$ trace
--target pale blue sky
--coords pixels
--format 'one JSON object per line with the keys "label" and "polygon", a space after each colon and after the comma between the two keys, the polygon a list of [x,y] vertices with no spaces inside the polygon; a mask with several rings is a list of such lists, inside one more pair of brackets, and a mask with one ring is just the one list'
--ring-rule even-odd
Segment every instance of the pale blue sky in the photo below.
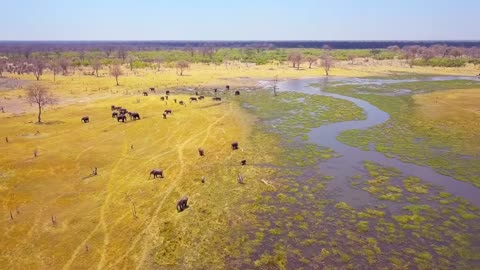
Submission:
{"label": "pale blue sky", "polygon": [[5,0],[0,0],[0,40],[480,40],[478,20],[480,13],[480,0],[329,0],[258,0],[250,1],[206,0],[200,1],[188,0]]}

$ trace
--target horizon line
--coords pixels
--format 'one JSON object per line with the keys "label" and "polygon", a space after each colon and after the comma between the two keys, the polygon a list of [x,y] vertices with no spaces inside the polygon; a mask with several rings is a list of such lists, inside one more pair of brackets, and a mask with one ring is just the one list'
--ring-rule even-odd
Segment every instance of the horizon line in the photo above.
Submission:
{"label": "horizon line", "polygon": [[243,39],[235,40],[207,39],[203,40],[199,39],[192,40],[184,39],[161,40],[137,39],[127,40],[129,39],[121,40],[120,39],[106,40],[94,39],[90,40],[86,39],[82,40],[54,40],[56,39],[48,40],[15,40],[0,40],[0,42],[438,42],[442,41],[451,42],[480,42],[480,39],[424,39],[403,39],[367,40],[354,39],[350,40],[349,39],[327,40],[316,39],[281,40],[263,40],[251,39],[253,40]]}

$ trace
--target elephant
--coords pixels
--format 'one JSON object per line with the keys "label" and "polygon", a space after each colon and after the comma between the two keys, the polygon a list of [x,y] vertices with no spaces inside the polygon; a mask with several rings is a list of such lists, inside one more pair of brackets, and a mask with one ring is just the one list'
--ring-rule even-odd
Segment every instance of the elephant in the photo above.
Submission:
{"label": "elephant", "polygon": [[166,114],[172,114],[172,110],[171,109],[167,109],[163,112]]}
{"label": "elephant", "polygon": [[200,156],[204,156],[205,155],[204,150],[203,148],[199,148],[198,151]]}
{"label": "elephant", "polygon": [[168,89],[166,92],[167,97],[169,94],[170,96],[170,91]]}
{"label": "elephant", "polygon": [[163,175],[163,170],[161,169],[154,169],[150,172],[150,176],[153,175],[154,177],[154,179],[158,177],[161,178],[165,177]]}
{"label": "elephant", "polygon": [[227,89],[225,90],[230,90],[230,86],[228,85],[227,84],[225,88]]}
{"label": "elephant", "polygon": [[89,123],[89,117],[87,116],[85,116],[81,118],[81,121],[84,123]]}
{"label": "elephant", "polygon": [[197,98],[195,97],[190,97],[190,103],[194,101],[197,102]]}
{"label": "elephant", "polygon": [[119,121],[125,122],[127,120],[127,116],[126,118],[125,114],[119,114],[117,117],[117,122],[121,122]]}
{"label": "elephant", "polygon": [[188,204],[187,206],[188,201],[188,197],[186,196],[185,196],[181,198],[177,203],[176,207],[178,212],[182,212],[184,209],[188,208]]}
{"label": "elephant", "polygon": [[235,95],[237,96],[240,95],[240,91],[235,91]]}
{"label": "elephant", "polygon": [[204,96],[200,96],[199,95],[198,100],[203,100],[205,97]]}
{"label": "elephant", "polygon": [[238,142],[234,142],[231,144],[232,150],[238,150]]}
{"label": "elephant", "polygon": [[148,92],[144,91],[143,94],[143,96],[148,96]]}
{"label": "elephant", "polygon": [[246,160],[242,160],[241,163],[242,166],[246,165]]}
{"label": "elephant", "polygon": [[154,93],[156,92],[155,88],[153,87],[152,87],[148,89],[150,90],[150,91]]}
{"label": "elephant", "polygon": [[179,105],[185,105],[184,101],[179,101]]}
{"label": "elephant", "polygon": [[131,112],[127,113],[129,114],[131,119],[134,120],[140,120],[140,117],[139,113],[135,112]]}
{"label": "elephant", "polygon": [[213,97],[212,99],[215,101],[221,101],[221,98],[219,97]]}
{"label": "elephant", "polygon": [[112,118],[116,118],[118,115],[118,113],[116,112],[112,112]]}

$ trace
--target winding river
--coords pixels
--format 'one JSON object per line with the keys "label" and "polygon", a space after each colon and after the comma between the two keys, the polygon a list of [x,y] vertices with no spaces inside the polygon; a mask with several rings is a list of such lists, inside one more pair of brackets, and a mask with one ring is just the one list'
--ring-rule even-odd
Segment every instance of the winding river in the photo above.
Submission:
{"label": "winding river", "polygon": [[388,158],[382,153],[372,150],[366,151],[346,145],[336,139],[341,132],[353,129],[366,129],[385,122],[390,118],[389,114],[361,99],[330,93],[324,92],[321,87],[311,87],[312,83],[324,85],[330,82],[350,84],[358,84],[360,89],[362,84],[375,84],[379,85],[393,82],[430,81],[461,79],[474,79],[470,77],[432,77],[423,79],[405,80],[386,80],[346,78],[328,78],[287,80],[279,83],[279,91],[292,91],[327,96],[352,102],[363,109],[366,114],[366,120],[339,122],[312,129],[309,135],[309,141],[330,148],[342,156],[321,163],[319,169],[324,174],[336,177],[329,189],[346,202],[352,205],[359,206],[371,203],[373,198],[366,192],[359,192],[351,186],[350,181],[352,176],[365,173],[363,166],[363,161],[371,161],[384,166],[397,168],[405,175],[415,176],[434,185],[443,187],[444,190],[456,196],[463,197],[476,206],[480,206],[480,189],[472,185],[438,173],[429,167],[404,162],[396,158]]}

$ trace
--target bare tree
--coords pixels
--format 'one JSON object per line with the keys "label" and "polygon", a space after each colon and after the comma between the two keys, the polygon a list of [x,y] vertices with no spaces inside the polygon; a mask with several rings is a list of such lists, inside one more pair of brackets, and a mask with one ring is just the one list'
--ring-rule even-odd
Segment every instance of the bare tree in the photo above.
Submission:
{"label": "bare tree", "polygon": [[463,55],[464,53],[464,52],[463,48],[457,47],[450,47],[449,51],[449,55],[454,56],[452,57],[457,58]]}
{"label": "bare tree", "polygon": [[46,63],[45,63],[44,59],[38,58],[34,58],[31,62],[31,70],[34,75],[35,76],[37,81],[39,81],[41,76],[43,75],[43,72],[46,67]]}
{"label": "bare tree", "polygon": [[448,46],[439,44],[434,44],[436,45],[431,46],[432,51],[438,56],[443,58],[446,57],[448,50]]}
{"label": "bare tree", "polygon": [[407,46],[403,47],[403,51],[409,54],[414,56],[415,58],[420,51],[421,49],[421,46],[417,45],[413,45],[411,46]]}
{"label": "bare tree", "polygon": [[389,46],[388,45],[387,50],[394,51],[399,51],[400,49],[401,48],[397,45],[391,45],[393,46]]}
{"label": "bare tree", "polygon": [[102,68],[102,65],[99,59],[94,59],[91,64],[92,67],[95,72],[97,78],[98,76],[99,78],[98,70]]}
{"label": "bare tree", "polygon": [[208,45],[203,46],[205,47],[200,48],[200,51],[203,57],[207,57],[211,59],[213,58],[213,54],[215,53],[215,48],[212,47]]}
{"label": "bare tree", "polygon": [[309,64],[309,69],[313,68],[312,67],[312,64],[316,62],[317,61],[317,57],[313,56],[310,56],[306,57],[306,60]]}
{"label": "bare tree", "polygon": [[118,57],[124,61],[125,61],[126,57],[127,59],[128,52],[123,48],[119,48],[118,51]]}
{"label": "bare tree", "polygon": [[86,53],[84,49],[82,49],[81,51],[80,49],[79,55],[78,53],[79,57],[80,61],[81,61],[83,62],[85,58],[85,55]]}
{"label": "bare tree", "polygon": [[54,50],[54,54],[55,53],[57,58],[59,58],[61,55],[63,51],[63,49],[61,48],[55,48]]}
{"label": "bare tree", "polygon": [[351,61],[351,64],[354,64],[355,55],[353,54],[348,54],[347,57],[348,60]]}
{"label": "bare tree", "polygon": [[28,48],[24,48],[23,52],[22,52],[24,57],[27,59],[29,59],[32,53],[32,48],[26,47]]}
{"label": "bare tree", "polygon": [[299,52],[293,52],[289,54],[288,59],[292,64],[293,68],[297,67],[297,69],[299,69],[301,61],[302,61],[303,55]]}
{"label": "bare tree", "polygon": [[323,54],[321,55],[321,59],[322,65],[324,69],[326,77],[327,76],[329,76],[329,71],[332,66],[333,62],[333,60],[331,54],[330,47],[328,47],[327,44],[324,48]]}
{"label": "bare tree", "polygon": [[423,48],[420,48],[419,52],[422,58],[427,61],[435,57],[435,53],[433,49],[431,48],[425,47],[421,47]]}
{"label": "bare tree", "polygon": [[189,45],[185,47],[185,51],[190,53],[190,57],[191,57],[193,58],[195,54],[195,49],[191,46]]}
{"label": "bare tree", "polygon": [[56,76],[60,71],[61,69],[59,63],[56,59],[55,59],[51,61],[49,65],[49,69],[52,71],[53,75],[54,82],[56,80]]}
{"label": "bare tree", "polygon": [[416,59],[417,55],[420,51],[421,50],[421,46],[415,45],[411,46],[407,46],[403,47],[404,55],[404,57],[406,61],[410,68],[412,68],[414,64],[414,60]]}
{"label": "bare tree", "polygon": [[480,58],[480,48],[476,47],[472,47],[468,49],[465,49],[465,54],[472,58]]}
{"label": "bare tree", "polygon": [[2,74],[6,69],[7,71],[7,62],[8,58],[4,56],[0,56],[0,78],[4,77],[3,76]]}
{"label": "bare tree", "polygon": [[178,62],[177,62],[176,66],[180,71],[180,76],[183,76],[183,72],[184,70],[189,68],[190,66],[189,62],[183,60]]}
{"label": "bare tree", "polygon": [[68,70],[71,64],[70,60],[66,58],[60,58],[58,62],[62,70],[63,75],[67,75],[68,74]]}
{"label": "bare tree", "polygon": [[160,70],[161,68],[162,63],[164,62],[164,58],[160,56],[158,58],[157,56],[154,60],[155,64],[157,68],[157,70]]}
{"label": "bare tree", "polygon": [[114,65],[110,67],[110,72],[111,76],[114,76],[116,80],[116,85],[119,86],[118,79],[119,76],[123,75],[123,71],[121,66],[118,64],[114,64]]}
{"label": "bare tree", "polygon": [[128,63],[131,71],[133,71],[135,62],[137,58],[133,55],[128,55],[127,60]]}
{"label": "bare tree", "polygon": [[110,56],[112,53],[114,49],[115,48],[108,46],[110,47],[105,47],[104,50],[104,52],[107,58],[110,58]]}
{"label": "bare tree", "polygon": [[41,84],[36,83],[36,84],[29,85],[26,90],[27,92],[27,99],[30,104],[36,104],[38,107],[38,123],[41,123],[41,115],[44,108],[48,105],[55,104],[56,102],[55,98],[50,94],[47,87]]}

